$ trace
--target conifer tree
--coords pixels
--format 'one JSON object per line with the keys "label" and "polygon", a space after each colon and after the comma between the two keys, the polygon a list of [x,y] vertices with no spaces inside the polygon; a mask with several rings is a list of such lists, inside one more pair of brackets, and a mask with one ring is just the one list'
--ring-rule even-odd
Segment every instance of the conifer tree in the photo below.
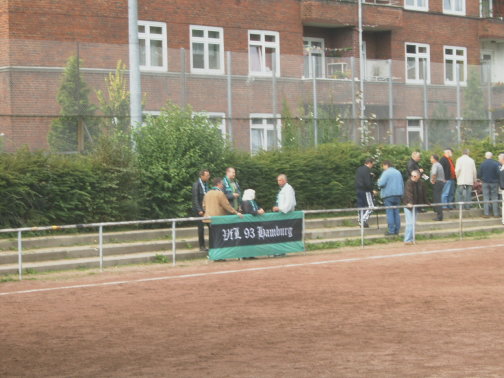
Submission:
{"label": "conifer tree", "polygon": [[60,152],[73,152],[78,151],[78,133],[79,123],[82,123],[82,131],[84,135],[84,149],[89,150],[92,142],[97,133],[96,120],[94,117],[96,107],[90,103],[88,97],[90,90],[80,75],[79,65],[83,62],[78,62],[76,56],[71,56],[68,60],[63,74],[60,88],[56,98],[61,108],[60,112],[61,116],[52,122],[48,138],[49,144],[52,150]]}

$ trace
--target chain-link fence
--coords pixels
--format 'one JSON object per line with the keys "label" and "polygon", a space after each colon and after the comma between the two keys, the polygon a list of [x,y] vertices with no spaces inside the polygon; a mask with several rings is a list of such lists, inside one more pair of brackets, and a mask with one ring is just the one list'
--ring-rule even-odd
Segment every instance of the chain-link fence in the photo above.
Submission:
{"label": "chain-link fence", "polygon": [[[291,145],[309,146],[334,141],[351,141],[368,144],[379,143],[404,144],[426,148],[449,145],[456,146],[473,139],[504,140],[504,88],[491,64],[477,66],[467,65],[467,51],[454,49],[444,63],[431,62],[429,57],[420,51],[407,53],[406,61],[366,59],[362,65],[357,58],[340,56],[349,52],[305,49],[304,55],[276,55],[280,47],[249,46],[248,52],[225,52],[221,47],[193,44],[191,49],[168,49],[162,41],[141,45],[143,107],[145,115],[157,116],[168,102],[181,106],[190,106],[194,113],[204,113],[218,126],[236,148],[253,152]],[[10,40],[0,42],[0,87],[0,128],[2,148],[10,152],[26,145],[35,149],[52,148],[58,151],[70,153],[89,150],[100,136],[114,130],[129,130],[129,90],[127,66],[128,45],[113,45],[65,42]]]}

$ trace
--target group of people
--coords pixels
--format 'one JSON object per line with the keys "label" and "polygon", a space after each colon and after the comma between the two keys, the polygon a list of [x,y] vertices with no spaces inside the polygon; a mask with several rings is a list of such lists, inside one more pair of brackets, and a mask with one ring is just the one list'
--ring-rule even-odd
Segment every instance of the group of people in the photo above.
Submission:
{"label": "group of people", "polygon": [[[259,206],[255,199],[255,190],[251,189],[242,190],[236,177],[236,169],[232,167],[227,167],[224,178],[218,177],[213,179],[211,189],[208,184],[211,176],[209,170],[203,170],[199,173],[199,177],[192,187],[192,205],[193,215],[199,217],[209,217],[235,214],[243,218],[243,214],[261,215],[265,213],[264,209]],[[279,188],[275,204],[272,208],[272,212],[279,212],[286,213],[294,211],[296,205],[295,192],[284,173],[277,176],[277,181]],[[198,239],[200,251],[207,252],[208,250],[205,245],[204,230],[204,224],[210,224],[212,220],[208,219],[198,223]]]}
{"label": "group of people", "polygon": [[[424,182],[429,182],[432,186],[432,203],[439,204],[433,207],[436,215],[433,221],[443,221],[443,210],[454,209],[455,198],[458,202],[466,202],[464,208],[469,209],[474,187],[478,182],[478,176],[482,184],[483,201],[495,201],[491,203],[484,203],[484,217],[490,217],[490,209],[494,217],[501,217],[504,225],[504,213],[500,209],[498,201],[500,196],[504,208],[504,152],[499,154],[498,161],[494,159],[492,152],[486,152],[485,159],[477,172],[475,161],[471,158],[468,150],[464,151],[454,164],[452,148],[446,148],[441,158],[436,154],[430,155],[431,168],[428,176],[420,166],[421,156],[420,152],[413,152],[406,166],[407,178],[405,183],[402,174],[388,159],[382,162],[383,171],[376,184],[385,207],[390,207],[406,205],[404,209],[406,223],[404,239],[405,244],[412,244],[414,239],[414,212],[424,212],[424,208],[415,208],[414,205],[429,205],[427,198]],[[368,221],[374,207],[373,196],[379,193],[375,189],[373,169],[374,163],[373,159],[366,159],[363,165],[357,169],[355,178],[357,197],[357,207],[364,209],[359,211],[358,222],[364,227],[369,227]],[[399,208],[386,209],[388,229],[385,235],[398,235],[401,225]]]}

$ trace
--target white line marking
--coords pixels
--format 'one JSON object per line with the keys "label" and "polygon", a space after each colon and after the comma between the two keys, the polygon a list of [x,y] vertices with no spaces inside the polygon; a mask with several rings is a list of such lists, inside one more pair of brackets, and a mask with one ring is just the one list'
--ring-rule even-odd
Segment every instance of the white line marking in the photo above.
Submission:
{"label": "white line marking", "polygon": [[290,264],[277,265],[264,267],[259,267],[221,271],[189,274],[170,276],[166,276],[129,280],[77,285],[48,288],[26,290],[0,293],[1,296],[32,293],[74,289],[98,287],[121,285],[127,284],[167,280],[193,278],[216,275],[220,275],[260,271],[316,265],[322,265],[343,263],[393,258],[402,257],[424,255],[437,254],[475,250],[500,247],[504,247],[504,243],[490,246],[478,246],[461,248],[441,249],[435,250],[405,253],[400,253],[388,255],[384,255],[360,257],[342,259]]}

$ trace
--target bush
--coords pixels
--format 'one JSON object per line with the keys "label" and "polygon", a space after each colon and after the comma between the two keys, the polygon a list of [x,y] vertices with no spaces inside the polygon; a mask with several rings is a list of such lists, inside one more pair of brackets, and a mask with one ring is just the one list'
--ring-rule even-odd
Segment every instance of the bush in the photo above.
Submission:
{"label": "bush", "polygon": [[212,172],[223,171],[225,158],[227,151],[227,145],[219,129],[204,116],[194,115],[189,108],[181,108],[168,104],[158,117],[148,117],[144,125],[134,137],[136,142],[138,168],[140,173],[141,205],[143,217],[150,218],[182,217],[187,215],[191,207],[191,186],[201,169],[208,169]]}

